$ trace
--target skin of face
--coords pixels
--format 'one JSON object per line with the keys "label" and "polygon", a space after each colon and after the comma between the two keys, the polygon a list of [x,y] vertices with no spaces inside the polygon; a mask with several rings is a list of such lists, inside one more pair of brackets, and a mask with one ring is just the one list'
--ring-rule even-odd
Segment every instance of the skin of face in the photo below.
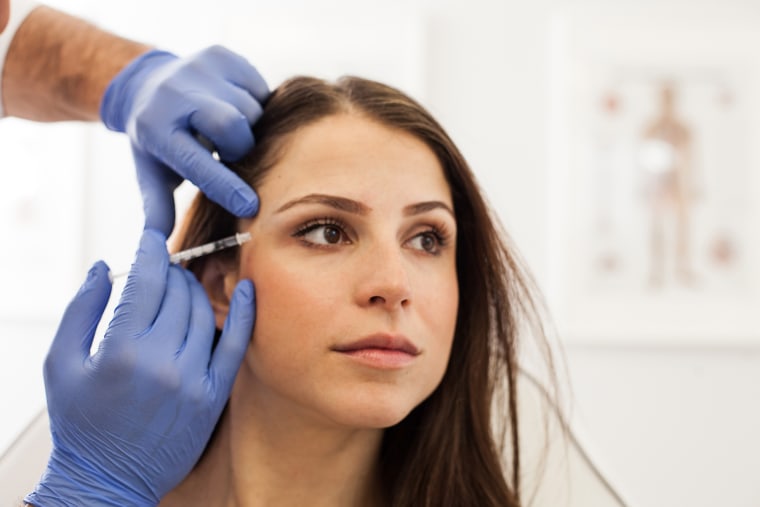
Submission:
{"label": "skin of face", "polygon": [[[224,276],[224,292],[228,298],[240,277],[253,279],[257,296],[257,318],[251,343],[235,385],[236,393],[245,392],[255,407],[255,413],[283,417],[300,417],[313,423],[352,428],[383,428],[396,424],[433,392],[441,380],[450,356],[458,305],[458,285],[455,261],[456,225],[449,187],[437,158],[425,144],[403,131],[388,128],[354,113],[329,116],[290,135],[281,158],[257,189],[261,204],[257,218],[241,221],[240,230],[250,230],[253,239],[241,247],[239,266]],[[401,366],[381,367],[337,350],[365,337],[378,336],[406,339],[418,352],[404,357]],[[217,312],[217,324],[222,324],[225,312]]]}
{"label": "skin of face", "polygon": [[0,33],[2,33],[6,27],[9,18],[10,4],[10,0],[0,0]]}

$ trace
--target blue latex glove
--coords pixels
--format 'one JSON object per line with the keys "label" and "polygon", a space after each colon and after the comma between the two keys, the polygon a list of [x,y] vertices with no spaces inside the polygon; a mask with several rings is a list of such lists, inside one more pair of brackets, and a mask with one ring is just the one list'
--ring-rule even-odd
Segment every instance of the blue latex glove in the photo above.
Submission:
{"label": "blue latex glove", "polygon": [[53,447],[46,470],[35,490],[24,500],[35,506],[154,506],[189,473],[204,449],[225,404],[250,339],[255,311],[253,284],[242,280],[234,292],[227,322],[217,347],[212,351],[215,326],[212,309],[202,287],[190,272],[169,263],[163,234],[146,229],[115,315],[95,355],[89,355],[93,337],[112,290],[107,267],[102,261],[94,265],[80,290],[67,308],[45,362],[44,374]]}
{"label": "blue latex glove", "polygon": [[236,175],[212,157],[208,149],[199,142],[195,134],[201,134],[213,144],[222,160],[234,161],[243,157],[255,145],[250,126],[262,115],[262,103],[269,95],[267,84],[255,69],[242,57],[220,46],[213,46],[191,57],[181,59],[170,53],[154,50],[140,56],[124,68],[109,84],[102,100],[100,111],[101,118],[108,128],[128,134],[131,140],[146,217],[146,226],[169,235],[174,225],[175,214],[173,191],[183,179],[188,179],[201,189],[209,198],[237,216],[252,216],[258,211],[258,198],[252,189]]}

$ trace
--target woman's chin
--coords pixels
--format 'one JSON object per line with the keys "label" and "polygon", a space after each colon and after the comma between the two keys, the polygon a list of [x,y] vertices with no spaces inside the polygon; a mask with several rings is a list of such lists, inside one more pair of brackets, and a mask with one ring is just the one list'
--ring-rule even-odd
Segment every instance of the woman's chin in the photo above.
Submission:
{"label": "woman's chin", "polygon": [[355,404],[349,407],[340,407],[339,411],[333,413],[331,418],[340,425],[354,428],[375,429],[384,429],[395,425],[401,422],[413,410],[414,406],[410,404],[402,403],[383,403],[376,400],[367,399],[365,403]]}

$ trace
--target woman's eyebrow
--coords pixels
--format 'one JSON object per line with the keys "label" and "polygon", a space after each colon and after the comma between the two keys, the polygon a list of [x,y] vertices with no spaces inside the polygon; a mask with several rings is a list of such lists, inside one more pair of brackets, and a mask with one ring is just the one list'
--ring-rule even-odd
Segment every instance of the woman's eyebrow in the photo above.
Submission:
{"label": "woman's eyebrow", "polygon": [[404,207],[404,214],[408,216],[420,214],[436,209],[442,209],[446,211],[454,218],[456,218],[453,210],[445,203],[440,201],[427,201],[414,204]]}
{"label": "woman's eyebrow", "polygon": [[[341,211],[364,216],[370,212],[372,208],[360,202],[347,198],[338,196],[323,194],[310,194],[291,200],[278,208],[276,212],[277,214],[298,205],[309,204],[318,204],[328,206]],[[453,217],[455,217],[453,210],[446,204],[440,201],[426,201],[405,206],[403,210],[404,215],[408,216],[420,214],[436,209],[442,209],[446,211]]]}
{"label": "woman's eyebrow", "polygon": [[337,196],[322,194],[310,194],[305,196],[289,201],[276,210],[277,213],[287,210],[297,205],[306,204],[322,204],[346,212],[361,215],[367,215],[371,210],[371,208],[362,203],[346,198]]}

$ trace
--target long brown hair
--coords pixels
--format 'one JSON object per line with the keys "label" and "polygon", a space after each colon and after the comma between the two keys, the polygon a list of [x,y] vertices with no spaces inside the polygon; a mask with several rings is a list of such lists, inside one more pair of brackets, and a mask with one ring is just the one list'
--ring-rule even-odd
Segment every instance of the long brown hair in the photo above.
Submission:
{"label": "long brown hair", "polygon": [[[388,127],[403,130],[424,142],[437,156],[451,189],[457,224],[456,267],[460,293],[456,329],[449,363],[439,387],[400,423],[385,430],[379,459],[383,485],[388,485],[388,502],[394,506],[433,506],[512,507],[520,505],[520,455],[517,398],[517,338],[524,321],[539,329],[538,339],[544,339],[531,282],[495,218],[491,214],[467,162],[441,126],[422,106],[394,88],[356,77],[344,77],[333,84],[306,76],[288,80],[273,92],[253,130],[257,146],[245,159],[230,166],[255,188],[286,147],[289,134],[326,116],[343,113],[358,114]],[[235,233],[237,219],[199,193],[185,220],[178,248],[201,244]],[[205,264],[202,259],[188,267],[198,274]],[[504,401],[499,413],[493,414],[494,402]],[[500,431],[493,426],[493,419],[505,423]],[[503,400],[496,394],[505,388]]]}

